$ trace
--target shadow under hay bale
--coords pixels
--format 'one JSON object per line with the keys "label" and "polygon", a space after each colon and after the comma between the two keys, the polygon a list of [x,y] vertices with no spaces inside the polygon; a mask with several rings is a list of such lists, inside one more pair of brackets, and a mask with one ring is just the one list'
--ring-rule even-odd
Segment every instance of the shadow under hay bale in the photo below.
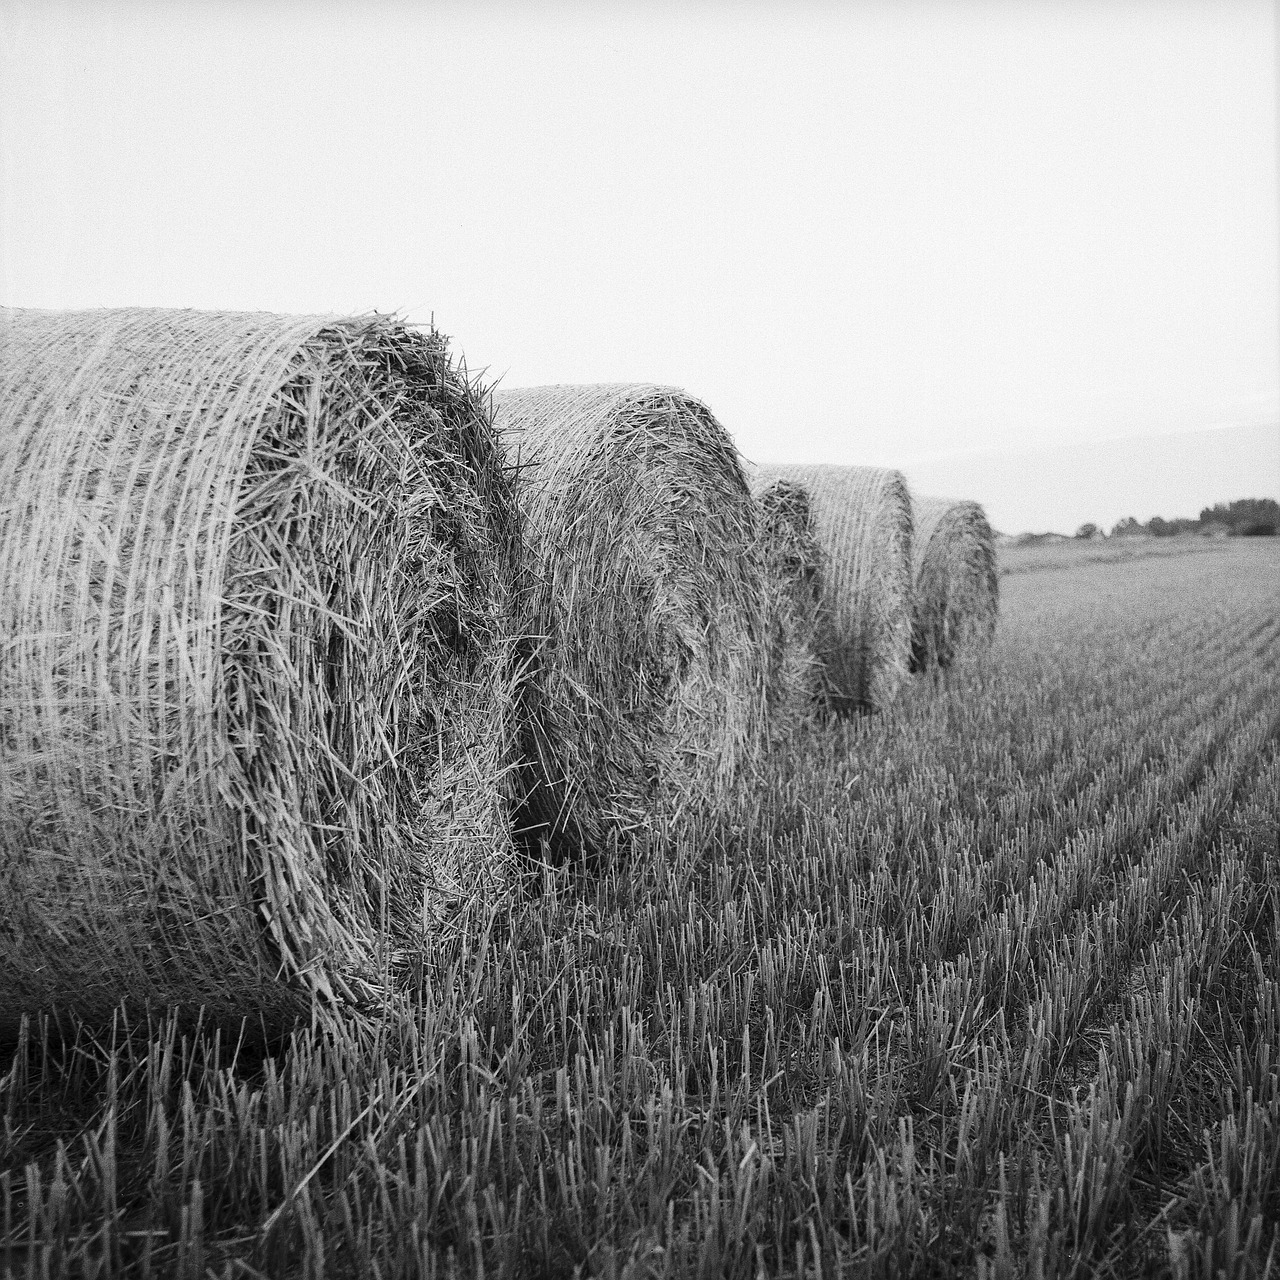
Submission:
{"label": "shadow under hay bale", "polygon": [[528,548],[528,592],[524,627],[540,648],[526,752],[533,769],[525,820],[548,842],[554,855],[603,852],[611,842],[650,829],[657,816],[720,812],[729,802],[737,775],[760,756],[766,729],[765,586],[758,545],[758,519],[734,445],[705,406],[673,389],[643,385],[546,387],[496,393],[495,422],[506,457],[516,468]]}
{"label": "shadow under hay bale", "polygon": [[761,481],[788,480],[803,486],[809,494],[815,534],[824,557],[822,611],[818,631],[817,652],[823,666],[825,702],[839,713],[883,708],[892,701],[908,674],[911,654],[912,618],[911,550],[912,520],[909,495],[901,472],[876,468],[827,465],[760,464],[758,471]]}
{"label": "shadow under hay bale", "polygon": [[913,498],[915,529],[913,568],[915,595],[912,655],[912,671],[947,667],[967,655],[975,655],[987,650],[994,636],[999,609],[999,588],[994,536],[982,507],[977,502],[925,497]]}
{"label": "shadow under hay bale", "polygon": [[0,1000],[0,1031],[26,1011],[57,1007],[92,1020],[121,1002],[205,1010],[216,1021],[252,1013],[267,1026],[283,1025],[319,995],[323,1005],[377,1002],[402,955],[428,942],[450,900],[503,880],[511,843],[503,789],[515,746],[517,677],[508,617],[519,552],[519,517],[479,394],[453,369],[444,342],[380,316],[348,319],[130,309],[77,313],[0,310]]}
{"label": "shadow under hay bale", "polygon": [[823,685],[822,666],[816,652],[823,586],[823,555],[814,530],[810,496],[803,485],[786,479],[764,480],[752,464],[746,468],[751,489],[760,509],[762,556],[766,572],[768,595],[770,691],[769,718],[773,739],[782,740],[810,715]]}

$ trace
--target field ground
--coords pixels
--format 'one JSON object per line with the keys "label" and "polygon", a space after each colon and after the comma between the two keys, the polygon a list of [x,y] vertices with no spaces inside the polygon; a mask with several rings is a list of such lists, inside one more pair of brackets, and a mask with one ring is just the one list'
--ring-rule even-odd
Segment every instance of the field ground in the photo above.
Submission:
{"label": "field ground", "polygon": [[303,1031],[265,1060],[208,1033],[184,1040],[170,1024],[65,1042],[38,1030],[1,1060],[0,1260],[20,1275],[278,1276],[411,1275],[807,1276],[1260,1276],[1280,1270],[1280,748],[1280,540],[1236,540],[1099,562],[1099,544],[1055,549],[1046,563],[1002,557],[1002,623],[992,659],[981,668],[920,680],[888,715],[810,733],[749,790],[737,824],[654,848],[599,876],[546,872],[541,889],[481,919],[427,959],[410,1014],[362,1034]]}

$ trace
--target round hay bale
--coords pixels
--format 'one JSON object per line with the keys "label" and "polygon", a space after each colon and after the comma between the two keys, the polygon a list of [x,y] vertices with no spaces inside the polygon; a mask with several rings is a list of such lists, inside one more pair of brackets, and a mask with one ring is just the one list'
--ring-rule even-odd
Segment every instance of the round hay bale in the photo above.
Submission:
{"label": "round hay bale", "polygon": [[901,472],[877,468],[818,465],[763,464],[758,468],[762,480],[790,480],[808,490],[816,536],[824,556],[823,597],[817,651],[822,663],[826,702],[837,712],[882,709],[892,701],[910,669],[912,627],[912,592],[911,569],[912,517],[908,491]]}
{"label": "round hay bale", "polygon": [[284,1024],[320,994],[323,1005],[379,999],[399,958],[429,937],[446,899],[502,877],[511,842],[503,786],[518,734],[510,597],[519,558],[519,517],[480,395],[453,369],[444,342],[381,316],[347,319],[133,309],[69,312],[0,310],[0,923],[0,1027],[11,1027],[22,1012],[51,1006],[96,1019],[122,1000]]}
{"label": "round hay bale", "polygon": [[917,672],[934,666],[944,669],[963,657],[983,653],[993,640],[998,614],[999,589],[994,536],[982,507],[977,502],[928,497],[913,498],[914,529],[913,568],[915,595],[912,655],[912,669]]}
{"label": "round hay bale", "polygon": [[760,755],[766,729],[765,586],[758,545],[758,517],[734,445],[706,407],[674,389],[646,385],[550,386],[495,394],[495,423],[505,455],[518,472],[517,492],[525,519],[529,574],[524,626],[541,652],[533,685],[527,754],[533,768],[526,821],[557,853],[605,850],[612,839],[649,828],[655,816],[723,812],[739,773]]}
{"label": "round hay bale", "polygon": [[768,589],[770,725],[776,740],[784,737],[809,715],[822,688],[822,669],[817,650],[823,583],[823,555],[815,533],[809,491],[795,480],[762,478],[755,465],[746,465],[751,491],[759,507],[762,551]]}

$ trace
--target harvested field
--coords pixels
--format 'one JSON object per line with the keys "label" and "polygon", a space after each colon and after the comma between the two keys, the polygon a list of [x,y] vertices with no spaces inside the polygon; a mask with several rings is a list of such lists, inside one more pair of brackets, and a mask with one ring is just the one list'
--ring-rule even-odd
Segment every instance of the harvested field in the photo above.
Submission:
{"label": "harvested field", "polygon": [[999,610],[999,584],[994,538],[982,507],[975,502],[926,497],[913,497],[914,532],[913,555],[914,603],[912,669],[947,668],[956,660],[986,652],[994,635]]}
{"label": "harvested field", "polygon": [[1070,539],[1059,543],[998,546],[997,565],[1001,576],[1076,568],[1087,563],[1126,564],[1136,560],[1169,556],[1177,558],[1200,554],[1216,555],[1221,551],[1215,540],[1191,535],[1164,538],[1115,537],[1102,540]]}
{"label": "harvested field", "polygon": [[1279,1250],[1276,1170],[1280,1165],[1280,847],[1280,546],[1240,540],[1201,553],[1025,572],[1005,582],[1001,626],[987,664],[957,669],[947,683],[913,682],[887,714],[819,727],[739,815],[593,878],[549,874],[542,893],[427,955],[415,1009],[375,1045],[303,1029],[265,1061],[204,1035],[182,1042],[171,1023],[66,1044],[36,1025],[1,1064],[0,1258],[18,1274],[330,1274],[435,1275],[900,1276],[1264,1276]]}
{"label": "harvested field", "polygon": [[759,552],[758,517],[733,443],[704,405],[669,387],[623,385],[546,387],[503,392],[494,396],[496,424],[508,462],[518,474],[517,490],[527,529],[528,575],[524,629],[537,647],[527,754],[534,767],[527,821],[558,849],[602,851],[612,841],[650,830],[658,819],[725,812],[740,776],[752,770],[762,750],[766,728],[765,578]]}
{"label": "harvested field", "polygon": [[875,468],[762,464],[758,470],[761,481],[788,480],[802,485],[809,494],[815,534],[824,557],[823,602],[817,649],[823,668],[827,700],[835,710],[881,709],[892,703],[910,670],[912,635],[912,511],[905,482],[899,472]]}
{"label": "harvested field", "polygon": [[511,847],[503,790],[514,753],[517,683],[508,618],[518,550],[518,518],[479,397],[454,370],[443,342],[378,316],[351,319],[147,310],[60,312],[0,311],[0,840],[0,1030],[14,1031],[19,1010],[57,1008],[100,1020],[126,991],[133,1009],[172,1005],[221,1023],[250,1011],[261,1028],[287,1025],[317,998],[361,1005],[376,997],[408,949],[417,955],[452,900],[503,876]]}

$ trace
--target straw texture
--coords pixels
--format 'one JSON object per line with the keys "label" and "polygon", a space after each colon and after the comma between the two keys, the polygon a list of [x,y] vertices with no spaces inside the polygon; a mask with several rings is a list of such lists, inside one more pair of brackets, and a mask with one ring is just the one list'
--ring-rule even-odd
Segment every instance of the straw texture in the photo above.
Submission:
{"label": "straw texture", "polygon": [[763,478],[753,464],[745,464],[751,491],[759,507],[763,563],[766,570],[769,659],[770,727],[775,740],[783,738],[809,715],[822,688],[822,665],[817,652],[824,575],[822,552],[816,537],[808,489],[793,480]]}
{"label": "straw texture", "polygon": [[548,387],[502,392],[494,396],[495,422],[506,457],[520,472],[517,488],[527,528],[529,584],[524,624],[541,652],[527,754],[534,767],[527,819],[559,852],[602,850],[614,838],[647,829],[657,816],[720,812],[728,803],[736,778],[760,755],[766,730],[765,583],[759,556],[758,516],[733,444],[705,406],[673,389],[646,385]]}
{"label": "straw texture", "polygon": [[824,556],[823,602],[817,649],[823,665],[826,699],[839,712],[880,709],[892,702],[910,668],[912,629],[912,587],[911,574],[912,512],[905,481],[898,471],[864,467],[762,464],[758,469],[762,481],[787,480],[803,486],[809,494],[815,534]]}
{"label": "straw texture", "polygon": [[968,655],[982,654],[991,644],[998,617],[998,576],[994,537],[982,507],[974,502],[928,497],[913,498],[915,529],[913,572],[915,587],[912,668],[918,671],[934,667],[945,668]]}
{"label": "straw texture", "polygon": [[0,893],[0,1030],[25,1010],[56,1006],[95,1018],[122,999],[281,1023],[311,1002],[377,999],[385,975],[432,931],[449,899],[503,873],[510,835],[501,786],[515,745],[517,682],[507,619],[519,552],[518,513],[478,393],[452,368],[444,342],[380,317],[349,319],[145,310],[58,312],[0,310]]}

